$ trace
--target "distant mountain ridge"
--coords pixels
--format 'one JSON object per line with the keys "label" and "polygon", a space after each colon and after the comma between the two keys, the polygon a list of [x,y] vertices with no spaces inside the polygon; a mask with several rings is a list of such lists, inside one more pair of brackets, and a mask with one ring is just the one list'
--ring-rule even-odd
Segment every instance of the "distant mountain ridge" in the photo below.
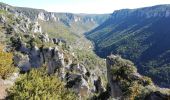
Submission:
{"label": "distant mountain ridge", "polygon": [[148,18],[159,17],[169,17],[170,15],[170,4],[165,4],[167,5],[159,5],[151,7],[140,8],[136,9],[127,9],[117,10],[112,13],[112,17],[115,18],[123,18],[133,16]]}
{"label": "distant mountain ridge", "polygon": [[71,31],[75,33],[83,33],[92,29],[96,27],[105,21],[110,15],[111,14],[80,14],[64,13],[48,12],[42,9],[25,8],[23,7],[15,7],[2,3],[0,3],[0,8],[3,9],[8,10],[8,11],[13,13],[22,15],[27,17],[34,21],[40,20],[45,21],[52,21],[63,25],[68,28],[70,28]]}
{"label": "distant mountain ridge", "polygon": [[[91,42],[86,39],[83,33],[88,31],[101,24],[110,15],[91,15],[81,14],[59,13],[51,13],[40,9],[22,8],[13,7],[2,3],[0,3],[0,52],[1,56],[0,77],[0,83],[1,87],[0,92],[0,99],[23,99],[27,98],[32,99],[50,99],[56,100],[60,99],[67,100],[106,100],[110,99],[135,100],[168,100],[170,97],[170,89],[160,88],[153,84],[152,80],[148,77],[141,75],[137,72],[137,69],[132,62],[117,55],[110,55],[105,60],[95,55]],[[103,30],[102,32],[106,33],[98,39],[104,39],[97,42],[99,43],[105,41],[100,46],[104,47],[106,54],[110,52],[107,46],[117,43],[118,51],[112,53],[124,54],[121,50],[130,53],[122,56],[128,57],[130,54],[130,59],[143,63],[142,60],[137,59],[139,54],[148,47],[155,43],[156,39],[161,38],[160,35],[153,37],[154,33],[152,25],[150,22],[154,22],[155,20],[152,21],[144,19],[144,23],[139,26],[135,24],[141,24],[140,20],[134,17],[130,20],[125,21],[127,17],[123,18],[120,17],[115,20],[118,25],[116,26],[112,26],[112,19],[108,21],[110,23],[104,23],[100,26],[98,28]],[[163,73],[158,70],[153,78],[158,78],[159,81],[164,82],[162,85],[167,86],[168,76],[166,76],[168,71],[168,65],[162,67]],[[108,29],[107,25],[119,32],[113,35],[117,36],[114,41],[109,39],[113,36],[107,34]],[[169,51],[162,54],[158,63],[162,63],[162,61],[168,61]],[[138,33],[148,28],[153,32],[143,36],[139,38]],[[148,42],[146,40],[146,45],[140,44],[139,46],[140,40],[146,39],[150,34],[153,39]],[[150,56],[143,56],[146,60],[154,57],[149,55]],[[164,48],[162,49],[157,48],[162,52],[168,44],[161,46]],[[132,52],[127,51],[125,50],[132,46]],[[148,71],[141,66],[140,71]],[[11,58],[6,54],[10,52],[12,54]],[[127,23],[128,21],[132,21],[133,18],[133,23]],[[3,79],[2,75],[8,78],[7,79]],[[14,74],[12,70],[17,68]],[[167,36],[166,42],[168,42],[169,37]],[[127,31],[131,32],[124,34],[123,33]],[[93,32],[99,30],[96,28]],[[150,52],[145,54],[147,55],[151,53]],[[141,51],[137,48],[140,47]],[[136,36],[135,38],[130,36]],[[101,53],[100,51],[95,53]],[[152,70],[158,68],[153,68]]]}
{"label": "distant mountain ridge", "polygon": [[86,37],[94,42],[95,46],[95,51],[99,56],[104,57],[105,57],[111,54],[111,53],[115,54],[119,54],[125,58],[132,60],[138,67],[139,72],[146,75],[151,76],[154,81],[161,86],[168,87],[170,87],[170,80],[169,82],[170,76],[170,44],[169,46],[170,40],[170,5],[159,5],[157,6],[150,7],[135,9],[126,9],[120,10],[113,12],[112,16],[102,24],[93,30],[87,33],[86,32]]}

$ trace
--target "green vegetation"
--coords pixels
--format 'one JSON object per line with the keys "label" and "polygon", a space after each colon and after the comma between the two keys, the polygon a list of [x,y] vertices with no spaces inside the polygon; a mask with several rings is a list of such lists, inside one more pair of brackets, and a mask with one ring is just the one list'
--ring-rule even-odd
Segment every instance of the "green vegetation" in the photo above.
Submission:
{"label": "green vegetation", "polygon": [[1,10],[0,8],[0,14],[5,14],[8,13],[4,10]]}
{"label": "green vegetation", "polygon": [[[24,17],[19,17],[9,12],[5,13],[5,11],[0,11],[0,14],[3,14],[4,18],[4,23],[0,25],[0,29],[2,33],[2,36],[6,39],[5,44],[9,45],[9,51],[17,51],[17,53],[28,53],[26,52],[18,52],[21,46],[22,45],[27,47],[25,48],[31,48],[32,46],[45,47],[43,48],[55,47],[57,46],[64,55],[64,60],[67,64],[70,59],[76,64],[80,64],[85,66],[91,75],[91,70],[97,71],[99,75],[103,74],[102,70],[105,65],[103,60],[96,56],[91,50],[85,50],[90,48],[89,44],[86,45],[86,40],[81,41],[83,37],[82,33],[89,30],[93,28],[104,20],[105,14],[100,19],[100,15],[84,15],[64,14],[54,14],[55,17],[61,19],[54,22],[54,20],[46,21],[38,20],[38,23],[41,25],[43,33],[49,34],[50,42],[42,42],[41,37],[40,38],[41,33],[34,33],[33,30],[36,25]],[[18,100],[28,99],[33,100],[48,100],[46,99],[53,100],[73,100],[77,99],[76,95],[70,90],[65,88],[65,84],[58,79],[56,75],[47,75],[44,67],[39,69],[34,69],[29,72],[25,74],[20,75],[20,76],[15,83],[13,87],[8,90],[9,97],[8,95],[7,99]],[[18,8],[12,7],[13,12],[18,11],[32,20],[37,20],[37,16],[41,11],[47,15],[52,14],[43,10],[39,10],[26,8]],[[63,39],[63,43],[57,43],[55,44],[50,41],[54,38]],[[75,21],[77,16],[82,20],[78,22]],[[93,81],[90,80],[89,84],[93,85]],[[76,55],[74,56],[72,55],[73,51]],[[105,77],[106,76],[102,75],[104,79],[106,80]],[[70,47],[73,47],[72,50],[70,50]],[[84,48],[82,49],[76,49],[78,48]],[[23,63],[25,62],[20,62]]]}
{"label": "green vegetation", "polygon": [[145,76],[141,76],[141,75],[137,73],[137,70],[133,63],[131,61],[123,59],[119,56],[117,56],[112,58],[111,57],[113,65],[111,67],[112,69],[112,73],[114,81],[116,81],[120,87],[123,93],[123,97],[126,99],[131,100],[144,100],[146,96],[147,96],[151,93],[158,91],[163,94],[169,95],[170,94],[170,90],[165,88],[161,89],[155,86],[150,78]]}
{"label": "green vegetation", "polygon": [[3,47],[4,46],[0,45],[0,78],[1,76],[4,80],[5,79],[9,76],[15,71],[15,67],[14,67],[12,59],[13,59],[13,54],[12,53],[8,53],[3,51]]}
{"label": "green vegetation", "polygon": [[78,37],[78,36],[69,31],[63,24],[58,22],[59,23],[55,22],[49,21],[51,22],[47,21],[49,22],[39,21],[40,25],[42,26],[42,30],[47,33],[48,33],[49,37],[52,38],[62,38],[69,42],[75,42],[75,41]]}
{"label": "green vegetation", "polygon": [[[147,8],[130,10],[121,10],[114,13],[113,13],[111,18],[110,18],[101,25],[95,29],[88,33],[86,33],[86,36],[95,43],[95,51],[97,55],[104,58],[111,54],[111,53],[121,55],[121,56],[134,62],[138,67],[140,73],[144,75],[146,75],[152,78],[154,82],[155,83],[160,86],[169,88],[170,86],[170,67],[169,69],[170,63],[170,39],[169,28],[170,18],[162,17],[157,16],[149,18],[143,16],[143,17],[139,16],[141,12],[141,14],[148,14],[151,16],[150,12],[151,13],[164,13],[165,10],[170,8],[170,6],[158,6]],[[127,16],[123,16],[124,11],[129,15]],[[145,13],[142,12],[144,11]]]}
{"label": "green vegetation", "polygon": [[77,56],[78,61],[81,61],[79,62],[86,64],[84,65],[88,66],[89,69],[95,69],[95,65],[96,66],[102,67],[101,68],[105,66],[105,63],[103,59],[101,59],[97,56],[91,51],[86,50],[88,51],[82,50],[76,50],[76,52],[75,52]]}
{"label": "green vegetation", "polygon": [[152,87],[153,85],[152,80],[150,78],[143,76],[138,75],[137,70],[133,63],[131,61],[123,59],[121,57],[118,57],[114,58],[113,62],[114,62],[113,66],[111,67],[112,69],[112,73],[114,77],[115,75],[115,79],[118,83],[122,91],[125,98],[129,98],[131,100],[139,100],[140,97],[140,100],[143,100],[145,96],[149,94],[151,91],[153,92],[154,90],[150,90],[149,92],[145,93],[142,92],[147,91],[148,91],[148,87]]}
{"label": "green vegetation", "polygon": [[29,72],[20,76],[20,78],[16,81],[14,86],[9,89],[8,91],[9,97],[8,95],[7,99],[14,100],[22,100],[26,99],[33,100],[68,100],[76,100],[77,97],[76,96],[71,90],[65,89],[64,84],[64,83],[59,80],[56,76],[51,75],[49,76],[46,72],[45,68],[44,67],[37,69],[33,69]]}

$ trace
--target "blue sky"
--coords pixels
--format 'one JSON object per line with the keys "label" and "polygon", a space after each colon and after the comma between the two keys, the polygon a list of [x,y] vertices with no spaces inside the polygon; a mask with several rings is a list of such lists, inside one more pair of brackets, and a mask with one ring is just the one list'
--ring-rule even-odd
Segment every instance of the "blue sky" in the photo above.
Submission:
{"label": "blue sky", "polygon": [[111,13],[115,10],[126,8],[136,8],[150,6],[161,4],[170,4],[170,0],[0,0],[0,2],[3,2],[14,6],[27,7],[35,8],[44,9],[48,11],[55,12],[63,12],[80,13]]}

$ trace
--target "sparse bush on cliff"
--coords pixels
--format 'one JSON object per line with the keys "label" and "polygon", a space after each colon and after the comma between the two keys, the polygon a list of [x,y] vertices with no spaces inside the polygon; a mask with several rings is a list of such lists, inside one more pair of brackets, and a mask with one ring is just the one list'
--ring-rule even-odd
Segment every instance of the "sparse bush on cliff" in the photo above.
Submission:
{"label": "sparse bush on cliff", "polygon": [[133,63],[131,61],[120,58],[122,57],[116,56],[118,57],[111,58],[113,59],[112,62],[113,63],[112,68],[112,73],[115,77],[115,79],[118,83],[122,91],[125,98],[129,98],[131,100],[135,100],[137,98],[143,98],[149,93],[154,90],[147,91],[147,88],[144,86],[152,86],[152,84],[153,84],[151,79],[145,76],[142,76],[137,73],[137,70]]}
{"label": "sparse bush on cliff", "polygon": [[69,90],[64,87],[64,83],[61,82],[57,77],[52,75],[50,76],[46,74],[44,68],[39,68],[41,69],[33,69],[28,73],[21,75],[21,76],[16,82],[14,86],[8,90],[9,96],[7,98],[14,100],[22,100],[26,99],[33,100],[76,100],[76,96],[73,92]]}
{"label": "sparse bush on cliff", "polygon": [[15,71],[15,68],[13,66],[13,60],[12,62],[13,54],[12,53],[8,53],[3,51],[3,47],[4,46],[0,45],[0,77],[3,77],[1,78],[6,79],[9,75]]}

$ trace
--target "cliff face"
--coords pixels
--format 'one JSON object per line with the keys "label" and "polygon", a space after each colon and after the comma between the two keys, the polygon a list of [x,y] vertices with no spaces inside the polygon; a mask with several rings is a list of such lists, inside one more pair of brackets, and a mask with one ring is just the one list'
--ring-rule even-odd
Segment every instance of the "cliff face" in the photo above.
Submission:
{"label": "cliff face", "polygon": [[[9,52],[13,52],[14,54],[13,62],[15,66],[19,68],[20,72],[20,73],[24,73],[28,72],[34,68],[38,68],[41,67],[46,66],[48,75],[55,74],[57,78],[58,76],[64,83],[65,81],[65,86],[66,88],[70,88],[78,95],[82,98],[89,98],[91,97],[96,93],[104,92],[105,88],[102,83],[103,83],[103,71],[102,69],[98,67],[103,65],[99,65],[103,60],[99,58],[94,58],[97,56],[93,54],[90,54],[90,57],[92,57],[95,59],[88,59],[89,55],[83,52],[72,47],[66,39],[53,36],[54,37],[49,37],[49,33],[44,33],[43,29],[37,20],[35,21],[29,18],[22,13],[14,12],[16,11],[11,10],[10,6],[6,5],[8,6],[2,7],[1,6],[0,15],[0,27],[1,25],[0,31],[1,29],[0,35],[3,36],[1,39],[0,43],[2,43],[7,46],[3,50]],[[68,37],[73,35],[69,34]],[[94,62],[90,60],[94,60],[95,62]],[[59,34],[63,34],[65,33],[61,33]],[[100,63],[97,62],[99,60]],[[43,20],[46,21],[48,20]]]}
{"label": "cliff face", "polygon": [[[77,50],[68,44],[68,41],[63,38],[59,38],[54,36],[49,37],[50,33],[44,33],[42,25],[39,20],[46,22],[64,24],[67,28],[75,25],[75,23],[80,23],[78,25],[85,23],[82,25],[88,25],[87,23],[91,22],[97,24],[101,23],[101,17],[97,15],[79,15],[70,14],[66,13],[62,14],[52,13],[41,10],[26,8],[18,8],[3,4],[0,4],[1,11],[0,14],[0,19],[1,33],[0,31],[1,38],[1,42],[8,46],[4,50],[8,52],[14,52],[14,62],[15,66],[19,68],[21,73],[29,72],[33,68],[38,68],[44,66],[46,66],[48,74],[52,74],[60,78],[64,82],[66,88],[70,88],[79,95],[80,99],[94,99],[98,98],[98,94],[102,99],[114,98],[116,99],[131,100],[137,99],[138,100],[152,100],[156,99],[169,100],[169,95],[161,92],[161,89],[157,89],[149,78],[142,76],[138,74],[134,64],[118,56],[112,55],[106,58],[107,71],[108,87],[106,91],[104,83],[107,83],[106,79],[104,80],[106,73],[105,69],[105,64],[103,64],[103,60],[99,58],[92,53],[87,50],[82,49]],[[126,11],[120,15],[128,16]],[[73,35],[68,34],[68,37]],[[50,24],[49,27],[54,26]],[[84,45],[79,44],[83,47]],[[63,32],[59,34],[64,34]],[[95,16],[96,19],[93,19]],[[83,48],[87,49],[86,47]]]}
{"label": "cliff face", "polygon": [[120,19],[121,18],[131,17],[134,16],[142,18],[152,18],[159,17],[163,17],[165,18],[170,17],[170,5],[166,4],[168,5],[159,5],[151,7],[142,8],[136,9],[128,9],[118,10],[112,13],[112,18]]}
{"label": "cliff face", "polygon": [[86,33],[87,38],[88,38],[94,42],[95,46],[95,50],[96,54],[100,56],[105,58],[112,53],[115,54],[121,55],[121,56],[134,62],[137,66],[139,70],[139,73],[146,75],[152,78],[155,83],[160,86],[169,88],[170,86],[169,79],[170,73],[169,69],[170,61],[170,51],[169,53],[170,47],[169,43],[170,33],[169,35],[170,30],[168,26],[170,25],[170,18],[169,14],[170,10],[170,5],[157,5],[159,6],[148,7],[136,9],[126,9],[120,10],[113,12],[112,16],[102,24],[88,33]]}
{"label": "cliff face", "polygon": [[110,87],[111,91],[110,90],[111,93],[110,94],[112,98],[119,99],[121,98],[123,93],[122,92],[122,91],[119,85],[118,86],[118,82],[116,80],[115,75],[113,75],[112,70],[112,66],[114,63],[114,59],[112,57],[108,57],[108,59],[106,61],[107,66],[106,64],[107,68],[107,75],[108,83]]}
{"label": "cliff face", "polygon": [[48,12],[44,10],[40,9],[27,8],[19,7],[15,7],[5,4],[1,3],[0,6],[1,9],[5,10],[18,15],[27,17],[33,21],[39,21],[48,22],[59,23],[57,24],[62,25],[67,28],[71,30],[70,31],[74,32],[75,34],[79,33],[83,34],[82,33],[89,31],[94,28],[96,27],[105,21],[110,15],[108,14],[78,14],[66,13],[62,13]]}
{"label": "cliff face", "polygon": [[[127,60],[123,59],[119,56],[111,55],[112,56],[108,56],[106,60],[107,66],[107,74],[108,82],[110,89],[110,94],[111,98],[117,99],[120,100],[169,100],[170,98],[169,90],[164,89],[162,93],[162,91],[161,88],[156,87],[152,82],[150,78],[140,75],[137,71],[133,63]],[[166,90],[166,94],[165,92]]]}

